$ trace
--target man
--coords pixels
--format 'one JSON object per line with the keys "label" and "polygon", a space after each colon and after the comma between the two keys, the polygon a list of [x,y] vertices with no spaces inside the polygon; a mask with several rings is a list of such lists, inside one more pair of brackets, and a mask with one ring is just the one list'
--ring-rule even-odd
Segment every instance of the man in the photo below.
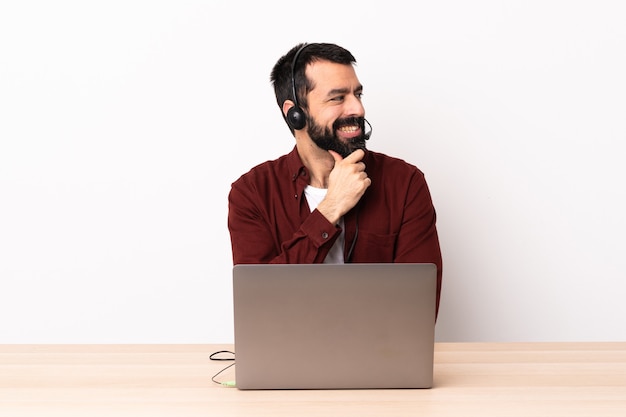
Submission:
{"label": "man", "polygon": [[436,216],[428,187],[423,174],[418,168],[399,159],[367,150],[365,144],[371,132],[367,133],[364,107],[361,100],[363,88],[355,73],[356,60],[349,51],[333,43],[298,44],[277,61],[270,75],[278,105],[295,139],[295,147],[289,154],[256,166],[233,183],[229,196],[228,220],[234,264],[251,263],[394,263],[432,262],[438,266],[437,309],[441,290],[442,262],[436,224]]}

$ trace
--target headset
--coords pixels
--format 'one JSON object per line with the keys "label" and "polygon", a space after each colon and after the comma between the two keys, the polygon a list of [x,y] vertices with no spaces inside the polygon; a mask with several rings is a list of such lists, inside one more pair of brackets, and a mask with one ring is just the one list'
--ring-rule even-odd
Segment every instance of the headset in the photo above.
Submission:
{"label": "headset", "polygon": [[292,90],[294,102],[294,106],[289,109],[287,113],[287,121],[290,126],[295,130],[299,130],[303,129],[306,124],[306,117],[304,112],[299,105],[298,100],[296,88],[295,73],[295,69],[299,55],[308,45],[310,44],[306,43],[300,47],[295,54],[292,62],[291,71],[291,76]]}

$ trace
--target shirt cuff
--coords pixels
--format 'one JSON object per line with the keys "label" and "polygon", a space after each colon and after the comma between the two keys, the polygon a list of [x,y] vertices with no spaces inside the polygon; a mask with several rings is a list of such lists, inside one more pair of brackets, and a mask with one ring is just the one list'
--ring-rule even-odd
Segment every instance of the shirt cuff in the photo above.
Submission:
{"label": "shirt cuff", "polygon": [[330,242],[332,244],[341,232],[341,228],[331,224],[316,208],[301,226],[302,231],[306,234],[317,247],[320,247]]}

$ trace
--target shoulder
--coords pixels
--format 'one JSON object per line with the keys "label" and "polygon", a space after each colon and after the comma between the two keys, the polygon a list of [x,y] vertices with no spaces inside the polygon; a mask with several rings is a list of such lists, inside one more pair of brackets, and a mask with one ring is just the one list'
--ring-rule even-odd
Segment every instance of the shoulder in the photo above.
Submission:
{"label": "shoulder", "polygon": [[294,151],[274,159],[263,162],[256,165],[251,168],[232,183],[232,188],[249,188],[253,187],[260,190],[270,184],[282,182],[289,179],[294,168],[299,163],[299,159],[295,153],[296,162],[294,159]]}
{"label": "shoulder", "polygon": [[408,177],[416,176],[420,177],[424,177],[424,173],[415,165],[401,158],[392,156],[378,152],[368,151],[364,160],[368,174],[372,175],[376,175],[378,174],[388,176],[402,175]]}
{"label": "shoulder", "polygon": [[429,188],[424,173],[416,165],[401,158],[375,152],[369,152],[364,160],[366,166],[365,170],[372,181],[372,185],[368,188],[366,196],[368,201],[386,201],[389,206],[404,207],[415,201],[419,201],[428,205],[432,205]]}

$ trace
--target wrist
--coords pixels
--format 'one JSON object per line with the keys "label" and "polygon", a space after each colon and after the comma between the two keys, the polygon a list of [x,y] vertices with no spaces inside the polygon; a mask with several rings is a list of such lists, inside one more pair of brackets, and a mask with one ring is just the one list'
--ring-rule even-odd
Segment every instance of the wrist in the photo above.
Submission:
{"label": "wrist", "polygon": [[318,206],[317,209],[331,224],[336,225],[339,221],[342,215],[335,205],[327,203],[324,199]]}

